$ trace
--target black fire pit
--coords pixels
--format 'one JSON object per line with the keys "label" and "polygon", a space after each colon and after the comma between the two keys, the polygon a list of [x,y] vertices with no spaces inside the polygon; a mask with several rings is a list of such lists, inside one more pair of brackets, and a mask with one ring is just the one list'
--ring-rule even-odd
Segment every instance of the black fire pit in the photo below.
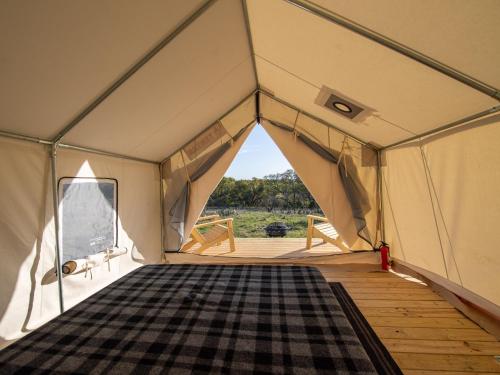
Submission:
{"label": "black fire pit", "polygon": [[274,222],[265,227],[265,231],[266,231],[268,237],[285,237],[289,228],[288,227],[285,223],[281,222]]}

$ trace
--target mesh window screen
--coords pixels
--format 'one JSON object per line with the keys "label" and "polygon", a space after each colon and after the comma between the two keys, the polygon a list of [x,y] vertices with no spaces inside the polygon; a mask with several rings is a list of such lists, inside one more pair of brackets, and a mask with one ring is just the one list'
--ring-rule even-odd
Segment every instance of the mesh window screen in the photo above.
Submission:
{"label": "mesh window screen", "polygon": [[117,239],[117,181],[113,179],[99,178],[62,178],[59,183],[59,188],[61,231],[61,239],[63,258],[63,262],[74,259],[81,259],[88,255],[94,254],[107,248],[116,245]]}

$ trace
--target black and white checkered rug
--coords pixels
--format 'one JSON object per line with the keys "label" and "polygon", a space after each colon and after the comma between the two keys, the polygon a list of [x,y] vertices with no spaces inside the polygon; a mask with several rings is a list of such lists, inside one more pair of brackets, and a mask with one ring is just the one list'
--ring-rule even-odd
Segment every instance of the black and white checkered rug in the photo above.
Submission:
{"label": "black and white checkered rug", "polygon": [[328,284],[318,270],[310,267],[286,266],[156,265],[150,265],[137,269],[15,343],[0,353],[0,374],[22,373],[129,374],[161,373],[184,374],[198,373],[269,374],[376,374],[377,372]]}

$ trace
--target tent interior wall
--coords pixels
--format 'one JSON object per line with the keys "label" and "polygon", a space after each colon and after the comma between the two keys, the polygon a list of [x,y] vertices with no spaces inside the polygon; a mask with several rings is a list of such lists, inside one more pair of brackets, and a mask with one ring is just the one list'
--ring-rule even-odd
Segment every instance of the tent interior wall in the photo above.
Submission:
{"label": "tent interior wall", "polygon": [[[471,293],[498,312],[500,269],[495,229],[500,221],[500,137],[498,50],[500,7],[496,1],[485,0],[479,7],[465,0],[435,2],[424,7],[417,1],[406,0],[396,8],[390,0],[358,3],[292,0],[180,0],[169,2],[96,4],[78,0],[63,7],[56,1],[24,7],[13,1],[0,4],[0,45],[6,56],[0,59],[0,251],[2,258],[0,265],[0,345],[19,337],[60,313],[59,292],[67,309],[142,264],[159,263],[164,250],[177,250],[179,246],[169,246],[169,212],[183,186],[190,182],[190,210],[182,222],[182,233],[187,233],[255,122],[262,124],[320,200],[331,202],[346,193],[332,183],[332,163],[309,171],[302,164],[317,157],[305,146],[295,147],[299,133],[334,155],[350,155],[370,206],[363,216],[373,239],[371,245],[356,237],[348,242],[352,250],[370,250],[381,238],[390,244],[392,258],[426,270]],[[60,278],[61,290],[54,272],[57,255],[57,236],[54,220],[52,177],[104,177],[118,180],[118,245],[129,250],[91,278],[82,273]],[[356,123],[316,103],[319,91],[328,87],[370,108],[370,115]],[[333,221],[345,221],[346,239],[355,226],[352,212],[331,210]],[[190,164],[193,173],[205,166],[197,186],[185,172]],[[310,172],[330,176],[314,186]],[[223,146],[228,148],[217,161],[209,159]]]}
{"label": "tent interior wall", "polygon": [[[4,256],[1,266],[2,279],[0,335],[3,341],[17,338],[60,313],[57,280],[54,267],[56,255],[49,146],[0,137],[0,174],[2,183],[1,194],[1,234],[2,240],[1,251]],[[160,242],[159,171],[156,165],[76,151],[60,149],[58,153],[57,175],[77,177],[114,177],[118,182],[118,247],[128,248],[127,254],[110,259],[110,269],[104,266],[95,269],[92,278],[81,272],[61,279],[65,309],[69,308],[125,274],[143,264],[160,262]]]}

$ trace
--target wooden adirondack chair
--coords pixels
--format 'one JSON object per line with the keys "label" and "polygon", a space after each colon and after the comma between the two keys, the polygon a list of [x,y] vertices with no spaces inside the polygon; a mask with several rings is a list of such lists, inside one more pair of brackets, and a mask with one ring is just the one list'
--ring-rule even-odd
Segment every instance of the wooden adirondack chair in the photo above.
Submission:
{"label": "wooden adirondack chair", "polygon": [[[197,253],[201,253],[205,250],[211,247],[220,245],[222,241],[229,240],[231,252],[235,252],[235,247],[233,229],[233,218],[221,219],[219,215],[211,215],[199,218],[191,233],[191,240],[182,247],[182,251],[186,251],[198,244],[200,245],[196,251]],[[199,230],[202,228],[209,228],[206,232],[203,233]]]}
{"label": "wooden adirondack chair", "polygon": [[[307,215],[307,220],[308,224],[307,233],[306,249],[311,249],[312,245],[312,238],[321,238],[323,241],[323,243],[330,243],[344,251],[348,252],[349,250],[343,243],[334,227],[329,223],[327,218],[314,215]],[[316,220],[320,223],[315,223]]]}

